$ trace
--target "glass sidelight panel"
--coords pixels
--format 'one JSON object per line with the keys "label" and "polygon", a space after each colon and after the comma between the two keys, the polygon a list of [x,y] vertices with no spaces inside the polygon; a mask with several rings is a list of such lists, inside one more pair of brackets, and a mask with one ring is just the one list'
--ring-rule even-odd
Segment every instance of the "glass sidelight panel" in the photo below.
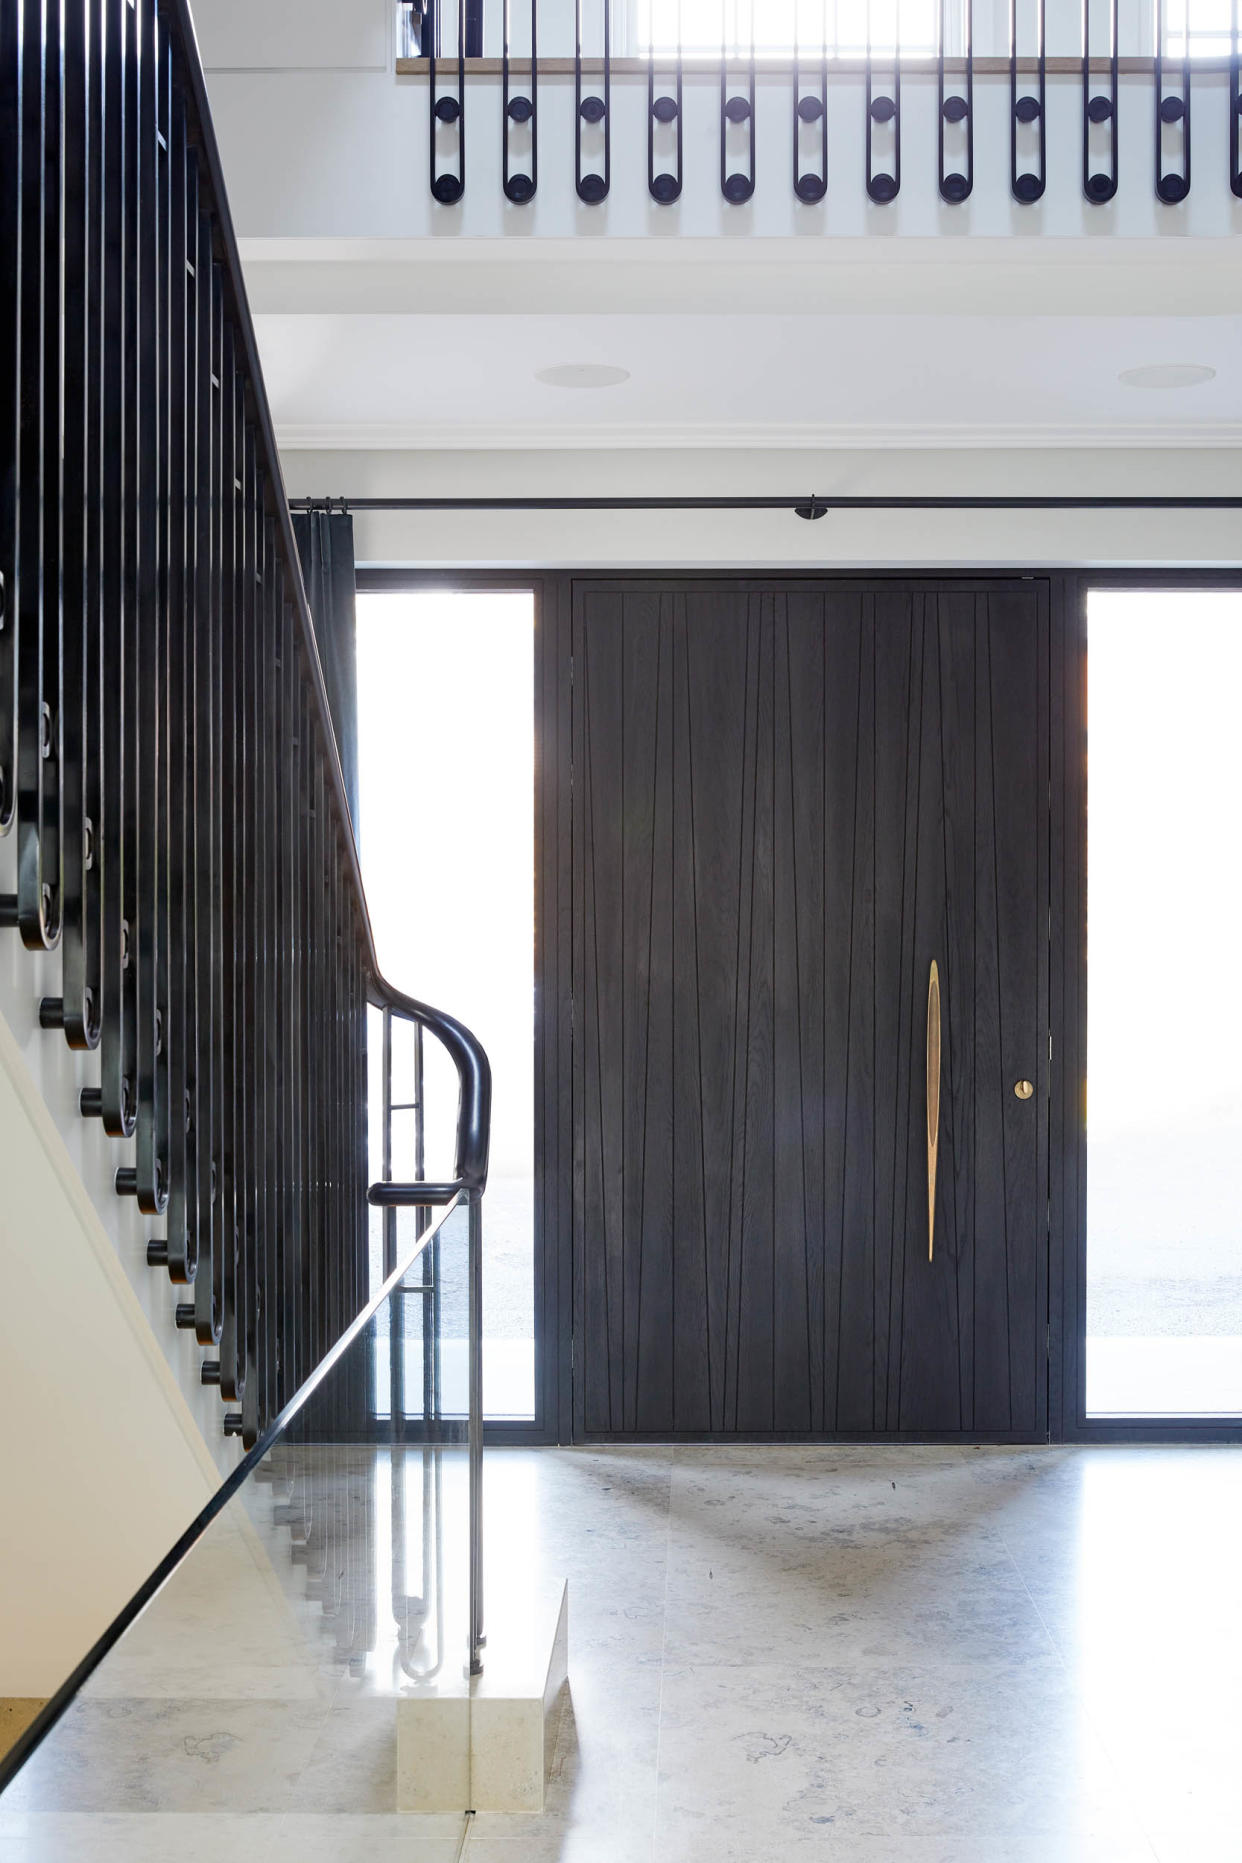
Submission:
{"label": "glass sidelight panel", "polygon": [[[397,986],[422,1000],[451,1003],[488,1050],[493,1074],[492,1145],[484,1227],[484,1409],[489,1418],[529,1419],[534,1413],[534,601],[532,592],[417,590],[360,593],[357,605],[361,859],[378,950]],[[400,1107],[416,1100],[421,1078],[426,1109],[425,1174],[429,1180],[451,1176],[457,1094],[451,1064],[434,1041],[425,1046],[425,1076],[394,1034],[394,1100]],[[394,1176],[414,1175],[412,1115],[396,1112],[393,1125]],[[450,1348],[442,1370],[449,1383],[459,1370]]]}
{"label": "glass sidelight panel", "polygon": [[1242,836],[1242,757],[1239,753],[1238,696],[1242,688],[1242,592],[1093,592],[1088,611],[1088,1124],[1087,1411],[1089,1416],[1242,1416]]}

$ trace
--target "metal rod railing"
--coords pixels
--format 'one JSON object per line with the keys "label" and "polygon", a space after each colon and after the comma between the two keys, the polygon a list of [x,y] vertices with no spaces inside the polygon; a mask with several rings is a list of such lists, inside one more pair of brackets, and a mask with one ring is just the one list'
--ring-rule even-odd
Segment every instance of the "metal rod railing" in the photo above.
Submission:
{"label": "metal rod railing", "polygon": [[[805,204],[812,205],[823,199],[828,189],[828,54],[827,0],[820,0],[820,54],[817,64],[816,83],[813,89],[803,83],[802,39],[799,31],[802,15],[799,0],[794,0],[795,43],[792,78],[793,90],[793,184],[796,197]],[[804,132],[809,140],[818,124],[818,151],[813,165],[808,165],[803,156]]]}
{"label": "metal rod railing", "polygon": [[99,1083],[82,1090],[81,1111],[133,1148],[118,1164],[115,1187],[157,1223],[146,1258],[186,1290],[175,1319],[205,1350],[200,1375],[229,1405],[223,1429],[253,1446],[366,1302],[369,1282],[365,1066],[368,1003],[439,1039],[459,1074],[456,1183],[477,1204],[486,1183],[491,1078],[483,1048],[457,1020],[394,991],[378,968],[338,749],[290,518],[187,0],[0,0],[0,244],[11,266],[0,318],[0,827],[16,833],[16,890],[0,899],[0,921],[37,949],[62,952],[61,993],[40,1002],[40,1023],[98,1057]]}
{"label": "metal rod railing", "polygon": [[[522,206],[534,198],[538,183],[538,59],[537,0],[529,0],[530,42],[530,79],[528,92],[514,93],[511,86],[511,0],[503,0],[503,40],[501,101],[502,165],[502,183],[505,195],[514,204]],[[512,151],[514,130],[528,125],[530,155],[527,169],[514,169]]]}
{"label": "metal rod railing", "polygon": [[[1082,0],[1082,184],[1085,197],[1094,204],[1105,204],[1115,196],[1118,183],[1119,49],[1118,0],[1109,0],[1108,20],[1109,40],[1108,70],[1109,82],[1106,91],[1092,84],[1091,28],[1092,24],[1092,0]],[[1105,137],[1108,154],[1106,168],[1097,167],[1092,157],[1092,134]]]}
{"label": "metal rod railing", "polygon": [[[1045,0],[1036,0],[1036,87],[1034,92],[1020,91],[1018,62],[1020,33],[1017,0],[1009,0],[1010,110],[1010,185],[1014,199],[1025,205],[1032,205],[1044,196],[1047,175],[1047,93]],[[1034,168],[1024,165],[1019,154],[1020,131],[1034,127],[1036,155]]]}
{"label": "metal rod railing", "polygon": [[[580,200],[598,206],[612,193],[612,79],[641,79],[646,85],[647,186],[650,197],[665,207],[682,200],[694,177],[694,144],[686,128],[687,100],[693,124],[696,75],[714,80],[718,93],[719,186],[730,204],[745,204],[754,194],[758,82],[787,78],[794,198],[813,206],[827,199],[827,126],[832,84],[863,85],[866,100],[864,185],[871,201],[887,205],[900,193],[903,160],[914,154],[902,123],[905,73],[934,75],[936,83],[935,147],[927,143],[941,200],[959,206],[975,193],[976,154],[987,155],[975,132],[976,80],[1008,79],[1008,169],[1011,198],[1029,208],[1043,199],[1049,180],[1049,136],[1078,140],[1084,198],[1098,206],[1114,199],[1121,182],[1118,154],[1119,81],[1122,76],[1153,78],[1157,132],[1155,186],[1162,203],[1177,206],[1189,193],[1190,101],[1192,72],[1226,76],[1227,103],[1230,189],[1242,195],[1241,125],[1242,67],[1231,0],[1230,24],[1169,30],[1165,0],[1157,0],[1157,41],[1150,54],[1121,56],[1121,0],[1081,0],[1077,48],[1059,13],[1053,16],[1060,49],[1049,54],[1045,0],[1007,0],[1003,44],[977,55],[972,0],[935,0],[918,14],[921,37],[912,44],[905,33],[903,0],[859,0],[852,39],[842,41],[836,7],[830,29],[826,0],[791,0],[779,11],[751,5],[751,0],[720,0],[719,41],[708,45],[718,15],[696,8],[688,39],[680,0],[635,0],[633,26],[624,55],[613,57],[611,0],[575,0],[573,54],[539,56],[532,0],[530,63],[513,61],[510,0],[498,0],[503,22],[501,57],[474,57],[468,48],[454,95],[441,98],[434,80],[440,52],[426,24],[421,33],[422,58],[400,61],[398,71],[431,75],[433,116],[442,104],[455,123],[466,75],[501,77],[502,183],[507,200],[520,207],[533,200],[537,182],[537,88],[540,78],[574,77],[574,180]],[[1082,90],[1080,126],[1069,132],[1048,119],[1048,78],[1074,78]],[[459,176],[438,174],[433,120],[432,190],[437,199],[456,200]],[[530,172],[512,156],[515,130],[531,125]],[[1104,4],[1109,27],[1107,47],[1091,53],[1092,29]],[[529,95],[512,85],[518,68],[529,73]],[[805,25],[807,11],[820,15],[814,31]],[[865,43],[851,42],[860,30],[865,6]],[[593,129],[597,145],[589,155],[583,146]]]}
{"label": "metal rod railing", "polygon": [[[965,0],[963,19],[964,49],[964,85],[949,92],[946,81],[947,64],[945,48],[949,0],[940,0],[938,16],[937,101],[938,185],[941,197],[950,204],[960,204],[970,197],[974,184],[974,95],[973,0]],[[946,125],[952,125],[964,139],[964,159],[960,167],[949,168],[946,156]]]}
{"label": "metal rod railing", "polygon": [[[1166,205],[1179,205],[1189,194],[1191,183],[1191,68],[1189,31],[1183,26],[1181,59],[1173,61],[1168,58],[1166,0],[1156,0],[1155,111],[1155,188],[1158,199]],[[1169,62],[1176,63],[1176,80],[1171,84],[1165,80]],[[1167,146],[1171,141],[1175,151],[1172,163],[1166,163]]]}
{"label": "metal rod railing", "polygon": [[[612,119],[611,67],[611,0],[602,0],[602,53],[600,67],[602,86],[600,92],[584,93],[583,18],[584,0],[575,0],[574,111],[575,186],[578,197],[587,205],[597,205],[607,198],[611,185]],[[602,137],[602,159],[599,167],[584,168],[584,124],[598,129]]]}

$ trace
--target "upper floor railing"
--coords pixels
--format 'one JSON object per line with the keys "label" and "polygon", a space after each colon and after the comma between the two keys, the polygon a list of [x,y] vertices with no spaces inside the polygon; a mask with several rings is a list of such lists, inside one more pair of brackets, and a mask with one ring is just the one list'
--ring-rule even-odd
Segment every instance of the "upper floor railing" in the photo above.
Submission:
{"label": "upper floor railing", "polygon": [[[1238,118],[1242,107],[1242,46],[1234,0],[828,0],[398,0],[398,71],[425,81],[428,93],[428,184],[435,202],[453,207],[481,177],[466,161],[468,118],[481,107],[501,112],[500,185],[514,207],[531,204],[538,192],[540,159],[570,165],[578,201],[596,207],[609,197],[616,163],[642,161],[633,112],[618,112],[618,93],[645,85],[645,153],[649,199],[672,208],[693,176],[738,208],[751,201],[760,178],[756,124],[762,109],[784,117],[788,159],[764,186],[785,185],[805,207],[825,201],[838,181],[830,151],[830,128],[843,110],[856,114],[867,199],[879,207],[895,202],[912,171],[930,172],[942,203],[960,207],[973,196],[977,171],[1002,169],[1013,201],[1030,208],[1044,197],[1057,144],[1072,155],[1084,200],[1098,208],[1112,203],[1122,182],[1121,138],[1141,138],[1150,152],[1149,183],[1164,207],[1185,202],[1192,185],[1192,102],[1207,79],[1204,107],[1226,112],[1227,187],[1242,198]],[[701,93],[713,89],[718,161],[688,160],[687,92]],[[541,131],[541,90],[573,80],[571,139],[558,116],[555,147]],[[934,86],[934,128],[926,110],[907,123],[910,83]],[[1076,91],[1075,108],[1050,107],[1050,88]],[[499,80],[496,98],[472,95],[474,77]]]}

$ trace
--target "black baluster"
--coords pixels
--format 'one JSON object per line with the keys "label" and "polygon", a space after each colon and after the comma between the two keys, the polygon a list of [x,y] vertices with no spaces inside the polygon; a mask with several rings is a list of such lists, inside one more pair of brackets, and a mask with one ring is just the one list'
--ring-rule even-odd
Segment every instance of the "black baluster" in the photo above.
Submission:
{"label": "black baluster", "polygon": [[109,13],[104,53],[105,89],[103,463],[103,549],[101,826],[95,833],[99,851],[102,924],[101,1114],[106,1132],[117,1137],[133,1134],[136,1101],[130,1001],[131,931],[128,917],[135,853],[127,811],[127,792],[132,779],[132,709],[127,698],[128,630],[133,610],[131,512],[135,499],[137,315],[136,174],[133,128],[136,116],[136,20],[128,4]]}
{"label": "black baluster", "polygon": [[170,92],[166,160],[169,174],[170,234],[167,274],[169,310],[168,497],[165,539],[167,675],[164,715],[167,771],[166,899],[168,916],[164,966],[167,1010],[164,1031],[164,1153],[167,1168],[166,1265],[172,1280],[183,1284],[195,1278],[195,1224],[191,1212],[195,1183],[188,1113],[196,1047],[196,985],[192,906],[194,868],[193,771],[193,551],[192,506],[187,495],[197,454],[196,294],[191,230],[197,228],[197,188],[186,140],[185,99],[178,84]]}
{"label": "black baluster", "polygon": [[[827,129],[828,76],[827,0],[821,0],[820,17],[820,55],[817,84],[814,89],[804,86],[802,76],[800,23],[801,19],[801,0],[794,0],[795,37],[793,67],[793,184],[796,197],[805,204],[813,204],[823,199],[827,189],[828,146]],[[809,167],[804,164],[802,153],[804,132],[819,123],[817,167]]]}
{"label": "black baluster", "polygon": [[[948,91],[946,83],[945,45],[949,0],[939,0],[938,29],[938,171],[940,196],[949,204],[960,204],[970,197],[973,188],[974,145],[973,92],[974,63],[973,44],[973,0],[965,0],[963,19],[964,43],[964,81],[961,90]],[[965,140],[964,165],[950,169],[946,160],[946,124],[953,126]]]}
{"label": "black baluster", "polygon": [[317,998],[315,884],[318,844],[314,781],[315,761],[315,730],[307,681],[309,673],[305,666],[299,692],[302,788],[299,825],[300,885],[300,984],[298,1053],[300,1096],[300,1220],[297,1234],[298,1378],[300,1383],[314,1363],[314,1332],[316,1309],[311,1265],[318,1242],[319,1203],[316,1176],[320,1139],[316,1123],[317,1019],[321,1006]]}
{"label": "black baluster", "polygon": [[[608,195],[611,178],[611,0],[603,0],[602,92],[584,95],[583,78],[583,0],[575,0],[575,182],[577,194],[583,202],[593,205],[601,203]],[[602,169],[583,172],[583,123],[601,128],[603,141]]]}
{"label": "black baluster", "polygon": [[[890,204],[900,192],[902,141],[901,127],[902,81],[900,43],[895,39],[891,62],[880,61],[891,75],[891,85],[876,82],[876,59],[873,45],[872,20],[873,0],[867,0],[867,38],[865,62],[865,169],[867,194],[877,204]],[[887,126],[891,140],[892,160],[890,168],[876,169],[874,146],[876,126]]]}
{"label": "black baluster", "polygon": [[72,5],[65,10],[64,79],[65,84],[63,404],[63,685],[64,899],[61,955],[62,990],[57,1021],[72,1048],[89,1049],[97,1038],[93,989],[89,849],[92,679],[91,662],[98,654],[97,607],[91,597],[91,561],[97,529],[99,419],[92,409],[92,385],[98,385],[91,305],[97,302],[93,263],[98,254],[98,91],[92,68],[92,7]]}
{"label": "black baluster", "polygon": [[313,1134],[313,1154],[311,1162],[311,1257],[308,1264],[309,1300],[309,1363],[315,1363],[320,1355],[326,1329],[325,1292],[329,1235],[327,1197],[328,1124],[327,1088],[327,961],[326,885],[327,841],[322,747],[318,720],[313,718],[311,788],[313,799],[311,868],[310,872],[311,922],[309,978],[311,1007],[308,1082],[311,1094],[310,1127]]}
{"label": "black baluster", "polygon": [[[1109,0],[1109,82],[1107,91],[1098,89],[1092,79],[1091,54],[1092,0],[1082,0],[1082,95],[1083,115],[1082,138],[1082,184],[1085,197],[1094,204],[1105,204],[1115,196],[1118,183],[1118,122],[1119,100],[1118,64],[1118,0]],[[1100,169],[1092,159],[1092,138],[1107,128],[1107,167]]]}
{"label": "black baluster", "polygon": [[256,832],[259,825],[258,654],[261,643],[261,498],[253,424],[247,418],[243,428],[243,540],[240,613],[243,631],[239,646],[240,686],[238,868],[241,896],[239,998],[245,1040],[238,1052],[241,1120],[238,1155],[239,1211],[239,1285],[243,1307],[239,1322],[239,1347],[243,1369],[243,1440],[248,1447],[256,1440],[259,1398],[257,1313],[260,1263],[259,1210],[258,1074],[261,1058],[257,976],[258,896],[261,878],[257,860]]}
{"label": "black baluster", "polygon": [[222,1276],[218,1188],[218,960],[217,871],[219,797],[216,698],[218,644],[216,634],[219,598],[219,495],[223,408],[219,372],[222,365],[222,298],[219,272],[214,260],[205,178],[200,172],[197,253],[195,261],[197,409],[194,532],[194,917],[197,1038],[187,1112],[196,1185],[189,1207],[196,1224],[195,1331],[200,1344],[210,1346],[219,1338]]}
{"label": "black baluster", "polygon": [[260,791],[257,813],[260,921],[257,994],[260,1026],[258,1052],[260,1111],[259,1123],[261,1286],[259,1316],[262,1380],[258,1422],[264,1428],[280,1409],[275,1375],[279,1356],[278,1328],[280,1313],[277,1246],[280,1224],[278,1173],[280,1155],[279,1104],[280,1088],[278,911],[280,880],[277,831],[277,793],[280,746],[280,566],[277,527],[271,508],[279,491],[265,487],[263,518],[262,620],[259,650],[259,751]]}
{"label": "black baluster", "polygon": [[[1176,82],[1171,86],[1166,80],[1166,31],[1165,0],[1156,0],[1155,123],[1155,187],[1157,196],[1163,204],[1178,204],[1188,196],[1191,183],[1191,79],[1188,15],[1184,21],[1182,51]],[[1178,166],[1166,168],[1166,135],[1179,151]],[[1236,131],[1237,112],[1233,110],[1233,123]]]}
{"label": "black baluster", "polygon": [[161,716],[167,677],[161,512],[166,507],[167,411],[165,246],[167,200],[165,152],[161,149],[160,72],[154,0],[141,0],[139,71],[139,378],[136,650],[133,668],[140,777],[134,796],[138,858],[136,909],[129,922],[136,928],[137,1076],[136,1170],[138,1206],[148,1214],[161,1214],[167,1204],[166,1167],[160,1148],[166,1117],[164,1053],[166,903],[163,844],[167,833],[166,745]]}
{"label": "black baluster", "polygon": [[[538,91],[537,0],[529,0],[530,34],[530,80],[527,92],[514,92],[511,83],[511,0],[503,0],[502,111],[503,187],[506,197],[515,204],[526,204],[534,198],[538,182]],[[528,126],[530,163],[525,169],[514,167],[512,147],[515,128]]]}
{"label": "black baluster", "polygon": [[[441,204],[452,205],[460,201],[464,192],[466,171],[465,124],[465,27],[464,0],[457,0],[457,27],[456,91],[441,91],[438,80],[438,66],[441,8],[437,6],[429,38],[428,61],[429,96],[429,173],[432,196]],[[438,143],[441,129],[454,129],[455,169],[441,171]]]}
{"label": "black baluster", "polygon": [[1231,190],[1235,196],[1242,197],[1242,156],[1239,144],[1239,126],[1242,113],[1242,59],[1239,44],[1238,0],[1232,0],[1229,69],[1229,100],[1228,104],[1230,119],[1229,139],[1230,181]]}
{"label": "black baluster", "polygon": [[[662,205],[671,204],[679,198],[682,190],[684,141],[683,126],[684,105],[683,88],[682,0],[677,0],[677,36],[674,89],[672,95],[662,90],[657,96],[654,15],[651,28],[652,43],[648,48],[648,97],[647,130],[648,185],[650,196]],[[663,169],[657,172],[655,145],[657,126],[675,125],[675,164],[673,170]]]}
{"label": "black baluster", "polygon": [[16,767],[18,854],[17,921],[24,943],[32,949],[52,948],[59,940],[61,908],[61,706],[60,556],[61,552],[60,337],[62,269],[61,232],[61,62],[58,7],[46,11],[42,0],[26,0],[22,65],[21,346],[17,595],[19,609],[17,666],[18,728]]}
{"label": "black baluster", "polygon": [[[720,79],[720,184],[723,197],[732,205],[742,205],[753,196],[756,176],[756,80],[754,20],[755,0],[749,0],[749,18],[750,34],[746,94],[731,91],[729,80],[729,47],[722,37]],[[745,171],[732,168],[728,153],[729,131],[742,125],[746,128],[747,164]]]}
{"label": "black baluster", "polygon": [[233,329],[226,314],[222,332],[220,384],[222,424],[219,488],[220,530],[216,676],[213,696],[220,806],[216,827],[217,995],[214,1024],[215,1044],[216,1194],[220,1258],[218,1307],[220,1323],[221,1394],[228,1401],[237,1401],[242,1374],[237,1337],[237,1216],[235,1135],[237,1108],[235,1061],[238,1012],[235,990],[236,967],[235,918],[237,897],[234,864],[237,775],[235,755],[237,708],[235,655],[237,630],[235,621],[239,478],[238,402]]}
{"label": "black baluster", "polygon": [[[1042,197],[1046,184],[1046,85],[1045,0],[1036,0],[1037,18],[1037,86],[1034,94],[1024,91],[1019,95],[1017,0],[1010,0],[1009,15],[1011,193],[1021,204],[1032,204]],[[1018,139],[1020,126],[1028,127],[1037,124],[1038,156],[1035,170],[1019,169]]]}
{"label": "black baluster", "polygon": [[293,640],[293,617],[282,563],[277,588],[278,659],[277,664],[278,731],[277,786],[274,800],[278,882],[278,929],[275,957],[279,1171],[272,1304],[277,1317],[276,1405],[282,1408],[291,1392],[290,1377],[296,1311],[290,1286],[291,1239],[296,1221],[296,1086],[294,1042],[297,979],[295,921],[297,857],[296,814],[298,758],[296,718],[296,677]]}
{"label": "black baluster", "polygon": [[[18,598],[17,587],[17,512],[21,358],[19,313],[23,292],[22,252],[19,238],[22,164],[23,39],[19,9],[24,0],[0,0],[0,70],[6,77],[0,88],[0,250],[9,255],[9,273],[5,288],[0,293],[0,835],[8,832],[14,820],[16,791]],[[0,927],[16,920],[16,895],[10,900],[0,899]]]}

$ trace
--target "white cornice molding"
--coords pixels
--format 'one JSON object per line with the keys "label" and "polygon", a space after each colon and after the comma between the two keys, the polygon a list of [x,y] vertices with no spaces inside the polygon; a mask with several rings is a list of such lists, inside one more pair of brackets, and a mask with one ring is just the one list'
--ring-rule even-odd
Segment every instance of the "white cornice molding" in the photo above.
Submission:
{"label": "white cornice molding", "polygon": [[1031,427],[987,425],[922,428],[896,425],[782,426],[763,424],[683,426],[559,427],[528,424],[487,427],[458,422],[453,428],[397,423],[284,423],[276,421],[277,441],[283,451],[357,451],[437,453],[451,451],[689,451],[706,449],[736,451],[1037,451],[1142,450],[1220,451],[1242,448],[1242,422]]}

